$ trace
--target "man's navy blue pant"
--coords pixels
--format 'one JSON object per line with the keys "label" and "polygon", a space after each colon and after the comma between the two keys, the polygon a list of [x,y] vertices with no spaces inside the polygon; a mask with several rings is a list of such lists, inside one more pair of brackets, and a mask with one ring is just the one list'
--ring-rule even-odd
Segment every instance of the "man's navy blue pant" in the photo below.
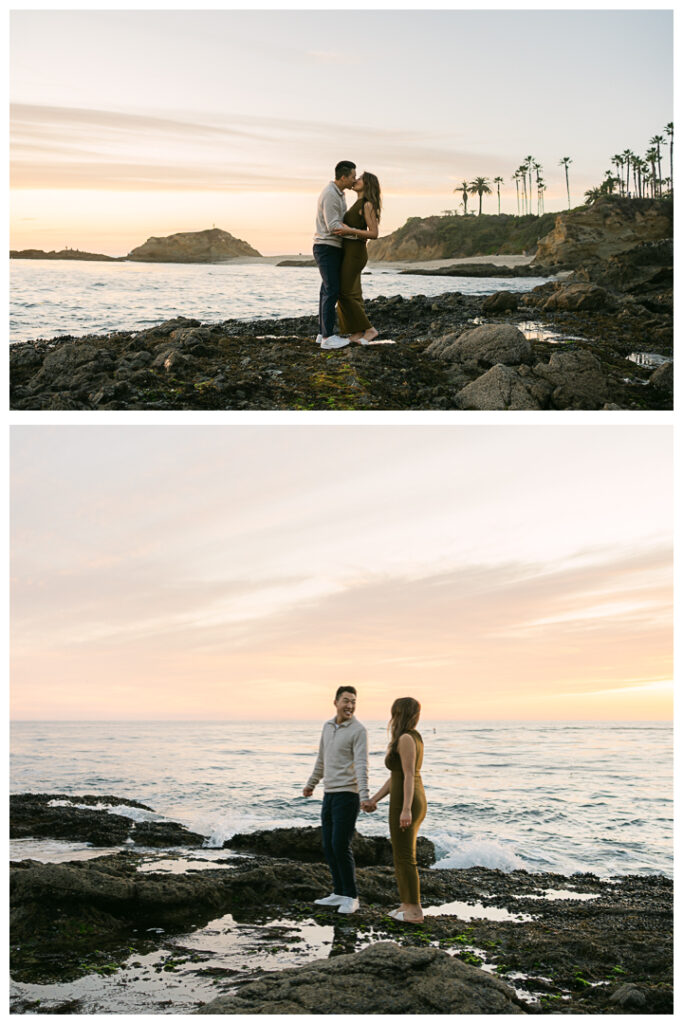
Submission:
{"label": "man's navy blue pant", "polygon": [[335,310],[340,291],[340,272],[343,254],[342,248],[326,244],[315,244],[313,248],[313,254],[319,269],[322,279],[320,292],[319,313],[320,332],[323,337],[329,337],[335,333]]}
{"label": "man's navy blue pant", "polygon": [[360,799],[357,793],[349,792],[338,792],[336,793],[325,793],[322,806],[322,842],[324,854],[331,871],[333,880],[333,893],[342,896],[357,897],[355,864],[351,848],[351,842],[360,808]]}

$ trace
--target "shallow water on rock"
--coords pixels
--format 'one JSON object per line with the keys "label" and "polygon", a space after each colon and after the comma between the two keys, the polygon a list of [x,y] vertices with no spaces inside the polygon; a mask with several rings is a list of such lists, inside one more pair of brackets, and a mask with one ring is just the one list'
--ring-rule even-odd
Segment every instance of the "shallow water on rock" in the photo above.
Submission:
{"label": "shallow water on rock", "polygon": [[655,368],[670,362],[672,358],[660,354],[648,352],[632,352],[625,358],[641,366],[649,368]]}
{"label": "shallow water on rock", "polygon": [[[226,914],[197,930],[165,939],[163,948],[147,954],[134,953],[110,975],[94,972],[74,981],[46,985],[11,982],[13,1012],[57,1012],[57,1008],[70,1003],[68,1012],[83,1014],[115,1013],[120,1014],[188,1014],[202,1004],[235,989],[235,982],[249,980],[248,975],[255,970],[280,970],[327,957],[335,940],[335,925],[320,924],[312,919],[297,921],[285,918],[258,925],[236,922],[231,914]],[[147,929],[150,933],[163,934],[163,929]],[[40,1007],[31,1007],[39,999]]]}
{"label": "shallow water on rock", "polygon": [[573,341],[582,341],[586,339],[579,335],[568,335],[547,327],[536,321],[523,321],[516,325],[528,340],[534,342],[542,342],[554,344],[562,344]]}
{"label": "shallow water on rock", "polygon": [[479,919],[483,919],[495,921],[505,921],[522,922],[534,920],[531,914],[514,914],[503,908],[491,906],[487,907],[480,903],[471,904],[459,901],[454,901],[445,904],[422,908],[425,916],[456,916],[459,920],[468,921]]}

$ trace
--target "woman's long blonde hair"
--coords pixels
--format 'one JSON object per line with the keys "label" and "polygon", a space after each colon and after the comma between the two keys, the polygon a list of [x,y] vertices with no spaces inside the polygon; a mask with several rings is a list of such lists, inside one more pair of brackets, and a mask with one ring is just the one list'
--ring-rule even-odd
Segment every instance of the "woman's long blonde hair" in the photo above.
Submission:
{"label": "woman's long blonde hair", "polygon": [[416,699],[409,697],[395,699],[391,708],[391,719],[388,725],[388,731],[390,735],[389,752],[396,752],[398,741],[402,734],[415,728],[419,720],[421,709],[421,705]]}
{"label": "woman's long blonde hair", "polygon": [[378,223],[381,215],[381,191],[378,179],[374,174],[364,171],[362,176],[363,180],[363,198],[364,202],[370,202],[375,212]]}

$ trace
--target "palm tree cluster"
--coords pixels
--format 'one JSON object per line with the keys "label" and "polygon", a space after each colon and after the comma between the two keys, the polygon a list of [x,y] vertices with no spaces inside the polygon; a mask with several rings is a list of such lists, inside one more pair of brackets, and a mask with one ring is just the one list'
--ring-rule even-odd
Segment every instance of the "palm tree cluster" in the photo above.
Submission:
{"label": "palm tree cluster", "polygon": [[[517,212],[525,215],[532,213],[534,183],[536,187],[536,212],[539,217],[544,211],[544,196],[546,185],[541,175],[542,165],[532,156],[528,156],[512,176],[517,188]],[[479,209],[477,213],[482,214],[482,203],[484,195],[493,195],[492,183],[496,186],[498,206],[498,214],[500,214],[501,188],[505,179],[501,176],[496,176],[491,183],[488,177],[478,177],[470,182],[463,180],[453,191],[462,195],[463,213],[467,215],[468,196],[479,195]],[[564,161],[572,162],[567,156]]]}
{"label": "palm tree cluster", "polygon": [[601,185],[585,192],[585,198],[588,203],[593,203],[599,196],[616,193],[627,198],[660,198],[673,195],[673,122],[669,122],[664,129],[669,147],[669,176],[662,176],[662,147],[666,144],[667,140],[662,134],[655,134],[649,141],[650,147],[642,158],[629,149],[613,156],[610,162],[617,169],[614,175],[611,168],[606,171]]}

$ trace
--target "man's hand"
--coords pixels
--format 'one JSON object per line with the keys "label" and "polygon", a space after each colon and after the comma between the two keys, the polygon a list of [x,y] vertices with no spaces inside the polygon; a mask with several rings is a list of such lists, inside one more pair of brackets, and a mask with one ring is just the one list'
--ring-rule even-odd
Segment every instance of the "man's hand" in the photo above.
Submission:
{"label": "man's hand", "polygon": [[349,235],[353,234],[353,230],[346,226],[343,226],[332,230],[332,234],[337,235]]}
{"label": "man's hand", "polygon": [[369,813],[375,812],[377,808],[377,804],[371,800],[366,800],[361,802],[361,808],[364,812]]}
{"label": "man's hand", "polygon": [[303,796],[307,798],[313,795],[313,787],[306,786],[303,790]]}

